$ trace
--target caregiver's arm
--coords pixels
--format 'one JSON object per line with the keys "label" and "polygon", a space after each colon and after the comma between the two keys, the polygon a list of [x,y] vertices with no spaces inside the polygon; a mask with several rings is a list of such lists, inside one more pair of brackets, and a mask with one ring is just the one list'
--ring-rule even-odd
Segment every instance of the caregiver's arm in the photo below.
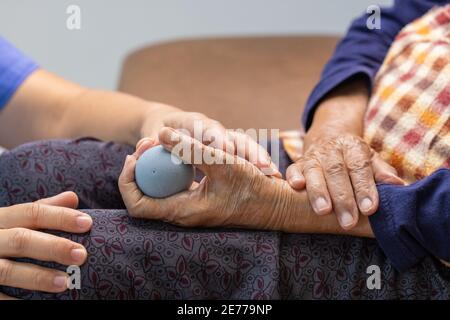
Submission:
{"label": "caregiver's arm", "polygon": [[61,138],[73,138],[89,136],[104,140],[138,145],[145,139],[157,140],[157,132],[161,127],[166,126],[184,130],[204,142],[232,153],[240,154],[269,175],[280,175],[265,149],[247,135],[240,133],[229,135],[220,123],[199,113],[182,111],[174,107],[159,103],[146,101],[142,99],[118,92],[89,89],[66,80],[39,68],[37,64],[0,36],[0,146],[13,147],[25,142],[42,139]]}
{"label": "caregiver's arm", "polygon": [[61,78],[44,70],[40,69],[34,72],[24,81],[10,101],[0,113],[0,143],[8,147],[12,147],[29,141],[54,138],[76,138],[82,136],[91,136],[104,140],[108,140],[135,145],[144,134],[148,136],[155,136],[158,126],[165,115],[179,110],[171,106],[150,102],[125,94],[114,92],[88,89]]}

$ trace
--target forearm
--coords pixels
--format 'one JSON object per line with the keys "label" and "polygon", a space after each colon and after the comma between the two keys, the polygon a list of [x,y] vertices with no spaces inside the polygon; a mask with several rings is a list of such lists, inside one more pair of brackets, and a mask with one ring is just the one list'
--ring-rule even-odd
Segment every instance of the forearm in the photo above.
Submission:
{"label": "forearm", "polygon": [[[166,105],[153,102],[149,102],[126,94],[116,92],[85,89],[77,96],[69,101],[65,107],[65,111],[61,120],[60,131],[60,135],[66,137],[75,138],[81,136],[91,136],[103,140],[134,145],[145,135],[151,135],[157,138],[158,131],[163,125],[163,120],[164,116],[171,112],[180,110]],[[143,128],[147,129],[144,134]]]}
{"label": "forearm", "polygon": [[7,147],[13,147],[29,141],[58,138],[75,138],[83,136],[89,136],[104,140],[109,140],[121,143],[135,144],[142,136],[142,128],[146,127],[146,133],[156,132],[162,125],[162,119],[165,115],[178,109],[158,103],[153,103],[121,93],[88,89],[65,80],[43,70],[37,70],[22,85],[0,115],[0,144]]}
{"label": "forearm", "polygon": [[373,237],[373,233],[367,217],[360,215],[358,224],[350,230],[344,230],[339,224],[335,214],[331,214],[320,216],[315,213],[310,205],[306,191],[297,191],[291,188],[285,180],[280,179],[263,177],[263,182],[266,186],[261,188],[261,192],[258,196],[258,210],[260,214],[267,215],[265,229],[274,229],[290,233],[321,233],[341,235],[350,235],[364,237]]}
{"label": "forearm", "polygon": [[357,77],[342,84],[324,98],[317,108],[314,117],[313,122],[305,138],[305,145],[311,145],[316,139],[321,138],[328,134],[345,133],[353,134],[359,136],[363,134],[364,119],[369,97],[366,81],[361,77]]}

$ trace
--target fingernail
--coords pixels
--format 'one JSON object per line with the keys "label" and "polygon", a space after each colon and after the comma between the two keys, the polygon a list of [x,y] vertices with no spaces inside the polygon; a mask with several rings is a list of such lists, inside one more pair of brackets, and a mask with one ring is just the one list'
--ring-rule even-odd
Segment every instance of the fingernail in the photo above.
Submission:
{"label": "fingernail", "polygon": [[83,249],[73,249],[71,252],[71,256],[75,263],[80,263],[84,262],[84,261],[86,254],[85,250]]}
{"label": "fingernail", "polygon": [[277,166],[274,162],[270,161],[270,166],[274,171],[279,172],[279,170]]}
{"label": "fingernail", "polygon": [[365,198],[361,201],[360,205],[360,209],[363,211],[369,211],[372,207],[373,203],[371,199],[367,198]]}
{"label": "fingernail", "polygon": [[92,221],[91,217],[83,215],[84,216],[81,216],[77,217],[76,221],[79,228],[80,227],[82,229],[86,229],[90,227],[92,225]]}
{"label": "fingernail", "polygon": [[353,224],[353,217],[351,213],[346,211],[343,211],[339,216],[340,222],[343,227],[347,227]]}
{"label": "fingernail", "polygon": [[63,276],[56,276],[53,281],[53,284],[55,288],[62,289],[66,289],[67,287],[67,278]]}
{"label": "fingernail", "polygon": [[328,204],[324,197],[320,197],[316,199],[315,204],[315,208],[317,213],[322,213],[320,212],[328,208]]}

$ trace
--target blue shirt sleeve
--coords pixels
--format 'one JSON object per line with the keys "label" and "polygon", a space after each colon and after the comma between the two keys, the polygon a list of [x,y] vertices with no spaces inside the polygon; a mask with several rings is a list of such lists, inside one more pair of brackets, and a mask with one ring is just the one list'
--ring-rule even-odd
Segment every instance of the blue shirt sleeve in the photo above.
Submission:
{"label": "blue shirt sleeve", "polygon": [[306,131],[311,125],[315,110],[321,99],[340,84],[352,77],[356,75],[362,75],[367,78],[370,89],[376,74],[382,63],[388,51],[391,44],[402,28],[412,21],[421,16],[433,7],[448,4],[450,0],[395,0],[393,7],[381,9],[381,29],[375,29],[371,30],[367,28],[366,23],[368,17],[367,13],[355,20],[351,25],[346,35],[338,45],[332,57],[323,70],[320,81],[312,92],[307,102],[302,118],[302,122]]}
{"label": "blue shirt sleeve", "polygon": [[371,226],[379,245],[398,271],[404,271],[417,263],[426,256],[433,256],[446,261],[450,261],[450,169],[440,169],[430,176],[409,186],[379,185],[378,190],[380,197],[380,205],[378,211],[370,217]]}
{"label": "blue shirt sleeve", "polygon": [[4,107],[15,92],[22,83],[32,72],[38,68],[38,65],[33,61],[22,53],[3,38],[0,36],[0,110]]}

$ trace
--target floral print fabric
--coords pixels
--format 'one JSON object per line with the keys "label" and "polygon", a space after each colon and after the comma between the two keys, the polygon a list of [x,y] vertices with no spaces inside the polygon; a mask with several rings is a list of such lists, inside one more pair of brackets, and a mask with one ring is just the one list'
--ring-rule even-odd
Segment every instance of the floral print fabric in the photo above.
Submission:
{"label": "floral print fabric", "polygon": [[[81,268],[81,289],[57,294],[49,294],[6,287],[0,287],[1,292],[24,299],[450,299],[449,270],[429,257],[419,265],[402,274],[395,271],[374,240],[351,237],[326,235],[288,234],[264,231],[220,229],[189,229],[172,226],[162,222],[141,220],[128,217],[116,183],[126,155],[134,151],[132,147],[86,139],[73,141],[44,141],[24,145],[0,155],[0,207],[32,201],[68,190],[74,190],[80,197],[80,208],[94,218],[94,224],[91,233],[79,235],[60,232],[50,232],[86,245],[89,255],[87,261]],[[366,283],[369,276],[367,267],[377,265],[381,271],[381,289],[370,290]],[[280,171],[284,172],[290,160],[281,146]],[[51,263],[31,262],[65,271],[65,267]]]}

